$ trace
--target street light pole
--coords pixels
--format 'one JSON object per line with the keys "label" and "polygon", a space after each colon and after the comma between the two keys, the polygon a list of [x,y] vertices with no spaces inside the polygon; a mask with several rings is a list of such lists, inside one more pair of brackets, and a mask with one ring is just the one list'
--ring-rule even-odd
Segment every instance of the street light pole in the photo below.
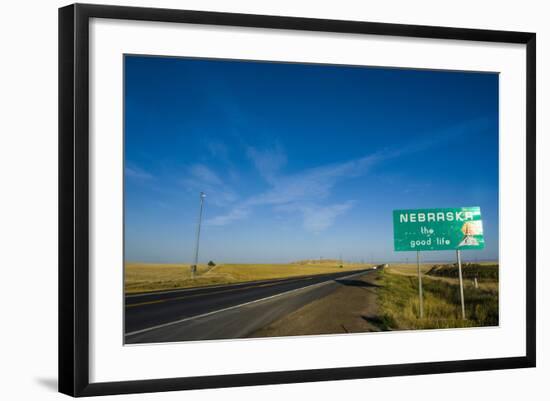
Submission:
{"label": "street light pole", "polygon": [[194,258],[194,263],[191,267],[191,278],[194,279],[197,270],[198,262],[199,246],[200,234],[202,215],[204,199],[207,195],[203,192],[200,192],[200,205],[198,221],[196,234],[196,238]]}

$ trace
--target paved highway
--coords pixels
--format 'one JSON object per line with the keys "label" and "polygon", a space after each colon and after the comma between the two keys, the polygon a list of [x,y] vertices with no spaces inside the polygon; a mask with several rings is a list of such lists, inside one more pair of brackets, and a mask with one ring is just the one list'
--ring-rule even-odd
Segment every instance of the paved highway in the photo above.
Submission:
{"label": "paved highway", "polygon": [[357,277],[369,273],[373,269],[284,279],[251,282],[229,285],[203,287],[125,296],[125,343],[130,344],[232,338],[241,338],[314,300],[327,295],[339,286],[338,279]]}

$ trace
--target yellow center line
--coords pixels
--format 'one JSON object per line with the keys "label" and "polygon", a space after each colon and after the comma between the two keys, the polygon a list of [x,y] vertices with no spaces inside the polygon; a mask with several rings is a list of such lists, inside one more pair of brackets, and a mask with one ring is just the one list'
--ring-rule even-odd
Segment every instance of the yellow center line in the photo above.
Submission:
{"label": "yellow center line", "polygon": [[[125,308],[135,307],[144,305],[161,303],[165,302],[198,297],[208,295],[213,295],[211,294],[192,294],[190,295],[186,295],[178,297],[172,297],[158,300],[142,302],[138,303],[130,304],[126,304]],[[230,292],[244,290],[252,288],[258,288],[260,287],[273,286],[281,283],[277,282],[275,283],[269,283],[258,285],[253,285],[239,288],[217,291],[213,294],[217,294]],[[315,277],[308,277],[285,282],[289,283],[302,280],[309,280]]]}

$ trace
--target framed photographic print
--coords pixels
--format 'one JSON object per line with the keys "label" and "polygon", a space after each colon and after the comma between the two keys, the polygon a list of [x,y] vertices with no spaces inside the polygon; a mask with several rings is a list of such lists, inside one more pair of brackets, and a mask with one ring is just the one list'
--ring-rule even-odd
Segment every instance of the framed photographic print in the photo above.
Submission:
{"label": "framed photographic print", "polygon": [[535,362],[535,33],[530,33],[191,11],[77,4],[59,9],[59,390],[65,394],[82,396],[532,367]]}

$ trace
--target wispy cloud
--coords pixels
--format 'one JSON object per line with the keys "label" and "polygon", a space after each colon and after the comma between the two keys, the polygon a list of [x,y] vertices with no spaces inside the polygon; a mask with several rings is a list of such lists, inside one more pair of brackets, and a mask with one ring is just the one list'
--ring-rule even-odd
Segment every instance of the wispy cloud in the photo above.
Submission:
{"label": "wispy cloud", "polygon": [[137,180],[142,181],[146,181],[151,180],[155,177],[152,174],[137,166],[132,164],[127,164],[129,165],[126,165],[124,170],[125,174],[126,177]]}
{"label": "wispy cloud", "polygon": [[350,200],[343,203],[331,204],[320,204],[329,197],[334,187],[338,182],[363,175],[374,164],[384,159],[385,155],[377,153],[341,163],[336,163],[312,168],[293,174],[283,175],[280,171],[286,162],[286,155],[280,146],[269,150],[259,150],[249,147],[247,153],[260,174],[269,185],[269,189],[246,199],[226,213],[207,220],[206,225],[222,226],[247,217],[255,206],[272,206],[280,211],[301,213],[304,229],[313,232],[319,232],[331,226],[337,216],[342,215],[350,209],[355,202]]}
{"label": "wispy cloud", "polygon": [[262,177],[268,182],[272,182],[279,173],[281,169],[287,162],[287,157],[281,146],[278,143],[275,147],[267,149],[261,150],[249,146],[247,150],[247,155],[251,160]]}
{"label": "wispy cloud", "polygon": [[204,144],[206,152],[212,160],[216,160],[217,163],[224,165],[224,174],[227,178],[229,183],[230,182],[234,184],[238,183],[241,177],[236,167],[231,159],[231,150],[225,142],[218,140],[210,139],[206,139]]}
{"label": "wispy cloud", "polygon": [[329,196],[334,186],[341,180],[360,176],[365,173],[371,166],[380,161],[385,157],[383,154],[376,153],[358,159],[354,159],[346,162],[326,165],[308,169],[298,173],[290,175],[282,175],[275,177],[271,180],[271,188],[263,193],[253,197],[248,200],[248,205],[262,205],[269,204],[273,205],[291,203],[298,201],[319,200]]}
{"label": "wispy cloud", "polygon": [[206,165],[200,164],[196,164],[191,166],[187,169],[186,176],[180,181],[189,192],[205,192],[207,195],[210,203],[219,206],[226,206],[235,202],[238,198],[233,189],[222,180],[219,175]]}
{"label": "wispy cloud", "polygon": [[313,232],[319,232],[330,227],[337,217],[349,211],[357,201],[349,200],[339,203],[327,203],[335,186],[344,181],[365,175],[375,165],[388,160],[423,151],[458,138],[478,133],[488,127],[489,119],[482,117],[431,134],[423,139],[408,143],[401,146],[372,153],[356,159],[314,167],[292,174],[282,174],[287,161],[287,156],[280,145],[265,149],[247,147],[247,155],[259,174],[268,185],[268,189],[245,199],[226,213],[207,220],[205,224],[220,226],[226,225],[249,216],[253,208],[259,206],[271,206],[280,211],[301,213],[304,229]]}
{"label": "wispy cloud", "polygon": [[190,167],[190,174],[192,178],[197,180],[204,184],[213,185],[220,185],[222,181],[215,172],[206,166],[201,164],[197,164]]}
{"label": "wispy cloud", "polygon": [[332,226],[336,218],[337,217],[347,212],[354,205],[355,201],[350,200],[344,203],[321,207],[307,207],[303,209],[304,223],[304,228],[309,231],[316,232],[322,231]]}
{"label": "wispy cloud", "polygon": [[315,233],[321,232],[333,225],[337,217],[345,213],[353,207],[356,202],[355,200],[349,200],[343,203],[327,205],[310,204],[301,204],[297,203],[280,206],[275,209],[279,211],[293,212],[296,211],[301,213],[303,218],[303,226],[305,230]]}
{"label": "wispy cloud", "polygon": [[476,135],[490,127],[490,119],[486,116],[482,116],[433,132],[426,133],[413,141],[402,146],[386,150],[389,157],[398,157],[404,155],[421,152],[448,142],[458,139],[463,138],[464,140],[472,135]]}
{"label": "wispy cloud", "polygon": [[206,220],[205,224],[211,226],[223,226],[237,220],[240,220],[248,216],[249,212],[249,209],[245,208],[238,207],[233,209],[228,213],[223,215],[217,216],[213,218]]}

